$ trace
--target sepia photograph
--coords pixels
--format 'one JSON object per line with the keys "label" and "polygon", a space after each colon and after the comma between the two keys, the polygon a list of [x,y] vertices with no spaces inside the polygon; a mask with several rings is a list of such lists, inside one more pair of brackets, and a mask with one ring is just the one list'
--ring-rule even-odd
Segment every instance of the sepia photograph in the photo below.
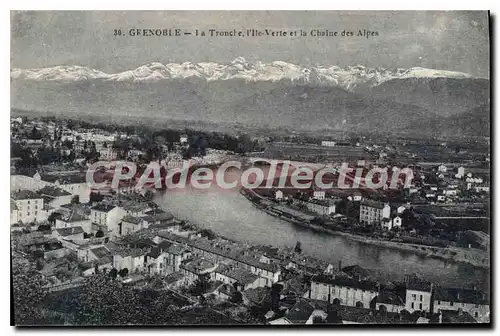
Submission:
{"label": "sepia photograph", "polygon": [[324,327],[375,325],[402,327],[491,326],[491,105],[491,19],[489,11],[193,11],[13,10],[10,14],[10,243],[11,325],[18,327],[199,326]]}

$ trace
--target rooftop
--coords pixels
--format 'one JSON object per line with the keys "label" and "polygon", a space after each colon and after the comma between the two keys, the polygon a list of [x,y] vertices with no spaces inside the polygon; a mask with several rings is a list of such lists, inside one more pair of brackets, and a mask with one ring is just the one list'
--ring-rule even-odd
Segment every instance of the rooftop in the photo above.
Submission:
{"label": "rooftop", "polygon": [[110,251],[103,246],[101,247],[99,247],[91,249],[91,252],[99,259],[104,257],[108,257],[111,255]]}
{"label": "rooftop", "polygon": [[305,324],[305,323],[309,318],[314,310],[314,307],[305,300],[303,299],[299,299],[299,300],[295,305],[290,308],[288,312],[285,316],[286,318],[295,324]]}
{"label": "rooftop", "polygon": [[112,205],[101,203],[91,208],[91,210],[102,212],[108,212],[114,209],[116,207]]}
{"label": "rooftop", "polygon": [[179,271],[173,273],[171,273],[166,276],[165,275],[164,281],[166,284],[170,284],[180,280],[184,278],[185,277],[183,273]]}
{"label": "rooftop", "polygon": [[244,285],[253,283],[253,282],[259,278],[258,276],[244,269],[239,267],[233,268],[227,268],[227,267],[220,270],[217,270],[217,272],[237,281],[239,284]]}
{"label": "rooftop", "polygon": [[125,222],[137,225],[141,223],[143,219],[139,217],[128,215],[124,217],[123,216],[122,221]]}
{"label": "rooftop", "polygon": [[369,276],[371,274],[365,269],[358,265],[350,265],[352,266],[347,266],[343,268],[342,267],[342,271],[352,277],[356,277],[365,278]]}
{"label": "rooftop", "polygon": [[81,234],[84,233],[84,230],[79,226],[75,227],[73,227],[56,229],[55,231],[56,231],[63,237],[77,234]]}
{"label": "rooftop", "polygon": [[72,194],[62,189],[52,186],[46,186],[39,190],[38,189],[38,193],[41,195],[45,195],[53,197],[68,196]]}
{"label": "rooftop", "polygon": [[149,253],[148,254],[149,257],[156,259],[161,255],[161,251],[159,247],[153,247]]}
{"label": "rooftop", "polygon": [[171,244],[166,250],[167,253],[175,255],[181,255],[186,252],[186,248],[177,244]]}
{"label": "rooftop", "polygon": [[392,291],[381,291],[377,297],[377,303],[391,304],[392,305],[403,306],[406,304],[405,303],[402,297]]}
{"label": "rooftop", "polygon": [[334,277],[327,275],[318,275],[313,278],[312,281],[318,283],[324,283],[336,286],[354,288],[363,290],[376,291],[378,290],[378,283],[371,281],[365,281],[363,280],[359,281],[355,279],[351,279],[346,277]]}
{"label": "rooftop", "polygon": [[36,199],[42,199],[42,197],[36,193],[30,190],[19,190],[19,191],[11,193],[11,198],[15,200],[19,200]]}
{"label": "rooftop", "polygon": [[365,206],[379,209],[383,209],[385,205],[383,202],[381,202],[373,200],[368,199],[364,199],[361,203],[362,206]]}
{"label": "rooftop", "polygon": [[62,221],[68,223],[76,222],[81,221],[87,220],[89,219],[85,216],[75,211],[72,211],[59,219]]}
{"label": "rooftop", "polygon": [[182,268],[192,273],[197,274],[201,274],[209,272],[211,269],[215,268],[215,264],[205,259],[196,259],[192,261],[180,266]]}
{"label": "rooftop", "polygon": [[399,323],[399,313],[383,312],[379,310],[373,311],[367,308],[360,308],[348,306],[341,306],[338,312],[342,320],[342,321],[346,321],[359,323],[364,324],[394,324]]}
{"label": "rooftop", "polygon": [[432,288],[432,283],[428,281],[424,280],[414,277],[407,277],[406,282],[406,288],[410,290],[413,290],[430,292]]}
{"label": "rooftop", "polygon": [[445,323],[477,323],[477,321],[467,312],[460,310],[441,310],[442,318],[442,322]]}
{"label": "rooftop", "polygon": [[436,287],[434,293],[434,300],[453,302],[466,303],[481,304],[488,305],[488,300],[486,295],[479,291],[471,289],[455,288]]}

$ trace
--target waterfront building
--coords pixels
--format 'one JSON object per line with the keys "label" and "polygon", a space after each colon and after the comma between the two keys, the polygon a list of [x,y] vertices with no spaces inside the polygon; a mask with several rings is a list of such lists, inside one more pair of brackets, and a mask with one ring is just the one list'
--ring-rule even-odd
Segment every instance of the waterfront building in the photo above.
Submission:
{"label": "waterfront building", "polygon": [[360,209],[360,221],[362,224],[373,225],[377,223],[381,223],[384,218],[390,218],[391,209],[389,204],[371,200],[366,199],[361,202]]}
{"label": "waterfront building", "polygon": [[490,321],[490,311],[489,302],[485,293],[473,289],[453,288],[436,287],[433,294],[433,313],[439,313],[444,310],[454,310],[456,311],[461,310],[470,314],[477,322],[486,323]]}
{"label": "waterfront building", "polygon": [[337,277],[325,275],[318,275],[311,280],[311,286],[309,294],[310,299],[325,301],[353,307],[369,308],[372,300],[378,295],[379,287],[377,283],[370,281],[360,281],[343,277]]}
{"label": "waterfront building", "polygon": [[432,283],[415,278],[406,277],[406,294],[405,303],[406,307],[405,309],[411,313],[415,311],[427,312],[431,312],[431,300],[433,285]]}

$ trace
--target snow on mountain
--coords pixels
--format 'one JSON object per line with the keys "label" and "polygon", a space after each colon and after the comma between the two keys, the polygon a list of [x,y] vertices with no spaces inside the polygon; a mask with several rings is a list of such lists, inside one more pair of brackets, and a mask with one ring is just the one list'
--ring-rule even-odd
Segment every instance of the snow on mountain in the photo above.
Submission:
{"label": "snow on mountain", "polygon": [[74,81],[94,79],[104,79],[108,77],[106,73],[86,67],[78,66],[58,66],[50,68],[30,69],[11,69],[11,79],[19,79],[36,80],[40,81],[44,80],[61,81]]}
{"label": "snow on mountain", "polygon": [[31,69],[11,69],[11,79],[20,79],[36,81],[69,81],[98,80],[136,82],[153,82],[171,79],[198,78],[209,81],[237,79],[248,81],[271,81],[275,82],[284,80],[299,83],[308,83],[327,86],[339,86],[351,92],[361,85],[376,86],[386,81],[394,79],[417,78],[473,78],[473,76],[464,73],[445,70],[436,70],[417,67],[406,69],[387,70],[380,68],[372,69],[359,65],[342,68],[335,66],[326,67],[322,66],[308,68],[281,61],[248,63],[243,57],[239,57],[229,63],[223,64],[212,62],[194,63],[190,62],[165,64],[155,62],[141,66],[135,69],[113,74],[108,74],[91,68],[79,66],[58,66],[49,68]]}

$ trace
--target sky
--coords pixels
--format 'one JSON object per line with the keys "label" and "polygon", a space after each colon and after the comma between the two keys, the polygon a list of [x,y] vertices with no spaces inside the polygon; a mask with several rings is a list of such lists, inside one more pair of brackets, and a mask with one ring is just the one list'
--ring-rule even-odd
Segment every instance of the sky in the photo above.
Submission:
{"label": "sky", "polygon": [[[261,61],[265,63],[278,60],[306,66],[328,65],[345,66],[358,64],[369,67],[393,68],[422,67],[465,72],[480,77],[489,77],[489,32],[488,13],[484,11],[400,11],[396,12],[374,11],[165,11],[11,11],[11,68],[36,68],[60,65],[78,65],[91,67],[109,73],[124,71],[152,62],[170,63],[195,62],[229,62],[240,56],[251,62]],[[274,29],[281,30],[303,30],[308,33],[314,29],[335,31],[364,29],[378,32],[378,36],[369,37],[198,37],[192,36],[170,37],[151,37],[113,36],[114,29],[121,29],[125,32],[132,28],[180,28],[184,30]]]}

